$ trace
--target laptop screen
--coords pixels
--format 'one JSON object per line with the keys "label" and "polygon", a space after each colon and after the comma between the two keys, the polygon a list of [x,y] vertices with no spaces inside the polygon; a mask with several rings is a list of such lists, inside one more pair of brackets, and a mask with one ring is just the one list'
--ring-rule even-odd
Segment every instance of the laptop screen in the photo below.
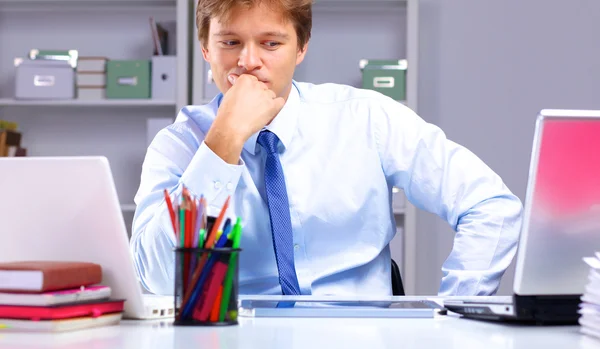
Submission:
{"label": "laptop screen", "polygon": [[[545,122],[541,141],[536,180],[535,195],[537,205],[533,207],[555,217],[576,215],[600,208],[593,206],[600,203],[600,119],[550,119]],[[600,210],[598,215],[600,219]]]}
{"label": "laptop screen", "polygon": [[530,172],[530,181],[523,222],[522,237],[519,248],[514,289],[518,295],[574,295],[583,293],[587,277],[588,269],[582,258],[600,250],[600,112],[597,117],[557,116],[543,117],[538,120],[536,139],[532,156],[532,168]]}

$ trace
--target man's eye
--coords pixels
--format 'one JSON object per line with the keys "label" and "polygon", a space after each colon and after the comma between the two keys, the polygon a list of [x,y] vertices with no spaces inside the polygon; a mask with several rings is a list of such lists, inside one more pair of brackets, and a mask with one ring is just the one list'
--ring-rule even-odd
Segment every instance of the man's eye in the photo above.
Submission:
{"label": "man's eye", "polygon": [[222,44],[226,46],[233,46],[237,44],[238,42],[239,41],[232,40],[228,40],[226,41],[222,41]]}
{"label": "man's eye", "polygon": [[282,44],[281,43],[273,41],[267,41],[269,42],[265,42],[265,45],[269,47],[269,48],[273,48],[277,47]]}

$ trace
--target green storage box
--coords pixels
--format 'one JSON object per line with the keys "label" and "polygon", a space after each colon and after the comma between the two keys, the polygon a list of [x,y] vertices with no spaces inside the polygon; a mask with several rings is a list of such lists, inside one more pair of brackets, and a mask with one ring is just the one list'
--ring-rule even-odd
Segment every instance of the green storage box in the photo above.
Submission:
{"label": "green storage box", "polygon": [[106,83],[106,98],[111,99],[143,99],[151,97],[151,65],[150,60],[109,60],[106,65],[107,72]]}
{"label": "green storage box", "polygon": [[370,60],[364,59],[360,61],[360,66],[362,73],[362,88],[369,89],[377,91],[398,101],[404,101],[406,98],[406,84],[407,60]]}

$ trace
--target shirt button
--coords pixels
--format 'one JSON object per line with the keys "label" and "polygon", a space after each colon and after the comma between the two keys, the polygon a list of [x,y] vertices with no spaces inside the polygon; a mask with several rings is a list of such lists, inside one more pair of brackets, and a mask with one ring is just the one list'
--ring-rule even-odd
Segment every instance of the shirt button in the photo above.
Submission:
{"label": "shirt button", "polygon": [[294,244],[294,250],[297,251],[301,248],[300,247],[299,244]]}
{"label": "shirt button", "polygon": [[222,185],[220,181],[215,181],[214,183],[214,187],[215,189],[219,189],[223,186]]}
{"label": "shirt button", "polygon": [[227,183],[226,187],[228,191],[232,191],[233,189],[233,184],[231,183]]}

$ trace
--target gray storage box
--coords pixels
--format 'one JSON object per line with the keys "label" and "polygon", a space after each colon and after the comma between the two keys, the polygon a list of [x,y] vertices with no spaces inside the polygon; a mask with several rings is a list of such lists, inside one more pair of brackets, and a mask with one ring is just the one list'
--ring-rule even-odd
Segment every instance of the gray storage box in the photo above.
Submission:
{"label": "gray storage box", "polygon": [[75,73],[73,67],[66,61],[38,60],[25,60],[19,58],[15,60],[16,71],[15,78],[15,99],[75,99]]}

